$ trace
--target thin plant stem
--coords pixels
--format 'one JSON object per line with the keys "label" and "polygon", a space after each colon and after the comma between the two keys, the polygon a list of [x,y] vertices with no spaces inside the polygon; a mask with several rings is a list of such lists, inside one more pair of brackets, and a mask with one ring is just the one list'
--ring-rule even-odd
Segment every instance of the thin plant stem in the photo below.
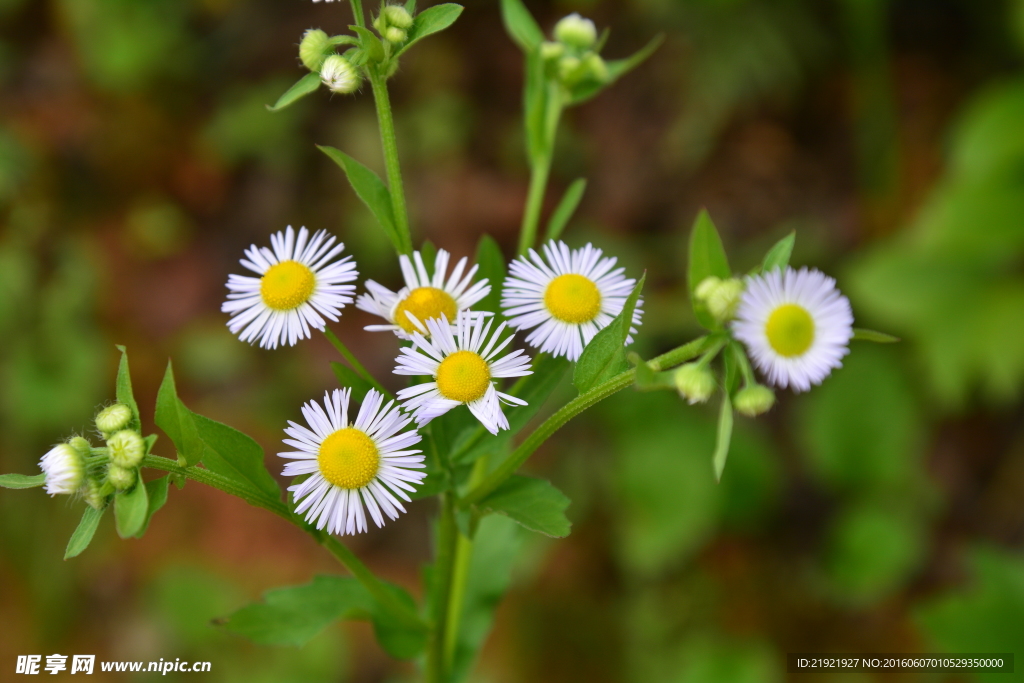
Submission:
{"label": "thin plant stem", "polygon": [[379,392],[390,400],[394,400],[394,396],[377,381],[366,369],[331,330],[325,328],[324,333],[329,342],[333,345],[346,360],[357,374],[368,382]]}
{"label": "thin plant stem", "polygon": [[[455,555],[448,607],[448,616],[446,620],[446,631],[444,639],[445,649],[445,659],[447,666],[451,667],[458,642],[458,638],[473,550],[473,536],[476,532],[477,517],[474,515],[470,522],[470,537],[459,533],[455,549]],[[472,488],[481,482],[487,473],[490,458],[486,454],[476,459],[467,487]]]}
{"label": "thin plant stem", "polygon": [[535,160],[531,167],[531,178],[521,226],[518,254],[523,256],[535,243],[543,201],[550,172],[551,162],[551,154],[549,149],[548,153]]}
{"label": "thin plant stem", "polygon": [[362,4],[361,0],[350,0],[355,24],[359,26],[365,26],[364,17]]}
{"label": "thin plant stem", "polygon": [[398,154],[396,137],[392,112],[386,81],[377,67],[370,65],[367,70],[375,101],[387,175],[389,191],[391,198],[396,230],[398,234],[401,254],[412,254],[412,242]]}
{"label": "thin plant stem", "polygon": [[[478,503],[495,490],[525,462],[535,450],[568,421],[590,407],[633,383],[636,368],[621,373],[575,398],[553,414],[523,441],[508,458],[459,501],[459,507],[465,508]],[[701,337],[651,360],[647,363],[654,372],[667,369],[698,356],[711,346],[721,343],[716,336]]]}
{"label": "thin plant stem", "polygon": [[450,602],[449,598],[453,576],[455,550],[459,535],[455,517],[455,501],[453,493],[449,491],[442,494],[442,506],[437,538],[437,554],[434,566],[433,577],[436,587],[434,595],[433,615],[430,624],[426,656],[426,683],[448,683],[449,669],[446,654],[445,636],[449,612]]}

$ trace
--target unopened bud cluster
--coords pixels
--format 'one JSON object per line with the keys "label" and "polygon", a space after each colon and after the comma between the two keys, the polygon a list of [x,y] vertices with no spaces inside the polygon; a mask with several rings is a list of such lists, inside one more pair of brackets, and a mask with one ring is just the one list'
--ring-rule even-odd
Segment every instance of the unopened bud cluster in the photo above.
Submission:
{"label": "unopened bud cluster", "polygon": [[396,45],[404,43],[408,38],[408,31],[413,23],[413,17],[404,7],[396,5],[387,5],[382,8],[381,12],[373,22],[374,27],[385,41]]}
{"label": "unopened bud cluster", "polygon": [[745,288],[742,281],[736,278],[722,279],[712,276],[700,282],[694,291],[694,295],[698,300],[702,301],[716,321],[720,323],[726,322],[734,317]]}
{"label": "unopened bud cluster", "polygon": [[545,63],[562,84],[570,88],[584,81],[595,81],[602,84],[610,80],[607,66],[595,49],[597,42],[597,31],[593,22],[574,12],[560,20],[554,28],[554,41],[545,41],[540,48],[540,54]]}

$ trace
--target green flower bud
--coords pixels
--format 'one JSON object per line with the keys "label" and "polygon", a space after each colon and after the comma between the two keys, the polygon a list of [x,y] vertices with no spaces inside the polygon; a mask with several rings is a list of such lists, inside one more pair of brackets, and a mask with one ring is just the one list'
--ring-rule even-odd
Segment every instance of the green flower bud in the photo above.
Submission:
{"label": "green flower bud", "polygon": [[736,410],[745,416],[752,417],[765,413],[775,404],[775,393],[769,388],[759,384],[753,384],[745,387],[736,393],[733,404]]}
{"label": "green flower bud", "polygon": [[384,33],[385,39],[391,43],[398,44],[405,42],[407,38],[407,32],[397,27],[389,27]]}
{"label": "green flower bud", "polygon": [[733,318],[746,286],[740,279],[730,278],[725,280],[712,276],[701,281],[694,292],[695,297],[703,302],[708,310],[717,321],[724,322]]}
{"label": "green flower bud", "polygon": [[89,457],[91,454],[91,450],[92,446],[88,440],[80,436],[76,436],[68,440],[68,444],[76,450],[83,459]]}
{"label": "green flower bud", "polygon": [[607,82],[610,76],[607,66],[602,58],[596,52],[590,52],[583,57],[583,65],[586,72],[591,78],[602,83]]}
{"label": "green flower bud", "polygon": [[691,405],[705,402],[711,397],[716,388],[716,382],[714,376],[710,370],[699,363],[687,363],[676,370],[674,376],[675,385],[680,395],[688,400]]}
{"label": "green flower bud", "polygon": [[132,418],[132,413],[130,408],[124,404],[116,403],[105,408],[98,413],[95,419],[95,423],[98,430],[104,434],[112,434],[127,427]]}
{"label": "green flower bud", "polygon": [[715,276],[709,276],[701,281],[694,290],[694,296],[702,301],[706,301],[713,291],[715,289],[721,284],[721,279]]}
{"label": "green flower bud", "polygon": [[124,430],[114,434],[107,440],[110,462],[119,467],[130,469],[139,466],[145,454],[145,444],[142,438],[138,433],[128,430]]}
{"label": "green flower bud", "polygon": [[299,56],[305,67],[311,71],[319,71],[326,57],[333,49],[328,35],[320,29],[309,29],[304,34],[299,46]]}
{"label": "green flower bud", "polygon": [[579,58],[571,56],[563,56],[558,63],[559,78],[565,85],[571,85],[579,81],[582,74],[581,69],[582,62]]}
{"label": "green flower bud", "polygon": [[552,61],[561,57],[565,51],[565,46],[561,43],[557,42],[545,41],[540,45],[540,55],[544,61]]}
{"label": "green flower bud", "polygon": [[126,468],[112,464],[108,467],[107,480],[117,491],[124,491],[132,487],[136,481],[136,471],[131,468]]}
{"label": "green flower bud", "polygon": [[97,481],[90,479],[86,484],[83,497],[87,504],[95,509],[100,510],[106,506],[107,500],[107,495],[103,490],[103,485]]}
{"label": "green flower bud", "polygon": [[573,13],[560,20],[555,26],[554,33],[557,40],[572,47],[583,50],[588,49],[595,44],[597,37],[597,32],[593,21],[583,18],[577,13]]}
{"label": "green flower bud", "polygon": [[321,80],[332,92],[346,94],[354,92],[359,87],[361,80],[360,75],[347,59],[335,54],[326,58],[320,70]]}
{"label": "green flower bud", "polygon": [[410,14],[404,7],[397,5],[387,5],[382,12],[382,16],[387,24],[394,27],[405,30],[411,27],[413,23],[413,18]]}

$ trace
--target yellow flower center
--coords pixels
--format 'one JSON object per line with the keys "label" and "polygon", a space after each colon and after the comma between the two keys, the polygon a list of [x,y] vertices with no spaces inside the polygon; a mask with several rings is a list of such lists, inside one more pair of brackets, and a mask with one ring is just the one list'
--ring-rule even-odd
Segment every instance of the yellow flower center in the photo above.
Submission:
{"label": "yellow flower center", "polygon": [[600,311],[602,299],[601,294],[595,283],[588,278],[578,274],[564,274],[553,279],[546,289],[544,296],[544,302],[547,309],[556,319],[567,322],[577,324],[588,322],[594,319]]}
{"label": "yellow flower center", "polygon": [[367,434],[355,427],[346,427],[332,433],[321,443],[318,456],[318,464],[321,475],[330,483],[344,489],[357,489],[368,485],[374,478],[378,470],[380,459],[377,447]]}
{"label": "yellow flower center", "polygon": [[766,335],[771,346],[780,355],[787,358],[799,356],[806,352],[813,343],[815,335],[815,326],[814,321],[809,312],[801,306],[794,304],[785,304],[775,309],[769,317],[766,326]]}
{"label": "yellow flower center", "polygon": [[487,362],[477,353],[465,350],[460,350],[446,357],[439,365],[436,379],[439,391],[443,397],[464,403],[469,403],[479,399],[484,396],[490,384],[491,375]]}
{"label": "yellow flower center", "polygon": [[306,266],[293,260],[286,260],[271,266],[261,278],[260,291],[263,302],[271,309],[282,311],[294,309],[307,301],[312,294],[316,283],[315,274]]}
{"label": "yellow flower center", "polygon": [[454,322],[457,314],[457,305],[452,296],[440,289],[432,287],[421,287],[411,291],[407,297],[397,305],[394,314],[395,321],[402,329],[408,333],[419,331],[405,313],[410,312],[421,322],[431,319],[440,318],[443,313],[449,322]]}

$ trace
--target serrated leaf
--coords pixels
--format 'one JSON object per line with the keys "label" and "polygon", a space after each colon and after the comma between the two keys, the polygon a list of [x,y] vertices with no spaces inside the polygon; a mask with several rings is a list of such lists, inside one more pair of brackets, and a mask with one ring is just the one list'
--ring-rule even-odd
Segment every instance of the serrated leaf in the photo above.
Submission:
{"label": "serrated leaf", "polygon": [[155,414],[155,422],[171,439],[178,453],[179,461],[187,467],[191,467],[199,462],[204,452],[204,444],[198,433],[192,413],[178,397],[171,363],[169,360],[164,378],[158,391]]}
{"label": "serrated leaf", "polygon": [[570,185],[553,213],[548,223],[545,240],[557,240],[574,214],[581,200],[586,188],[587,181],[583,178],[579,178]]}
{"label": "serrated leaf", "polygon": [[458,18],[463,10],[462,6],[452,3],[445,3],[430,7],[414,17],[414,21],[408,32],[407,42],[398,52],[396,56],[401,55],[416,43],[427,36],[441,31],[452,25]]}
{"label": "serrated leaf", "polygon": [[266,105],[267,110],[273,112],[279,111],[289,106],[303,97],[317,90],[321,83],[321,77],[319,73],[309,73],[302,77],[280,96],[274,105]]}
{"label": "serrated leaf", "polygon": [[853,328],[853,333],[852,340],[868,341],[878,343],[895,343],[901,341],[900,338],[884,333],[863,328]]}
{"label": "serrated leaf", "polygon": [[208,469],[271,497],[276,500],[281,496],[278,484],[265,468],[263,449],[250,437],[227,425],[197,414],[192,413],[197,430],[205,446],[202,462]]}
{"label": "serrated leaf", "polygon": [[573,378],[573,383],[581,394],[628,368],[624,347],[632,325],[633,313],[645,281],[646,273],[644,273],[627,299],[621,312],[608,326],[598,332],[584,349],[575,367]]}
{"label": "serrated leaf", "polygon": [[136,538],[142,538],[148,528],[150,521],[155,513],[164,506],[167,500],[169,484],[169,474],[145,483],[146,490],[148,501],[148,505],[145,519],[140,530],[135,535]]}
{"label": "serrated leaf", "polygon": [[723,398],[720,410],[716,439],[716,445],[713,457],[713,463],[716,479],[720,483],[729,451],[733,426],[733,413],[730,399],[727,392],[723,392]]}
{"label": "serrated leaf", "polygon": [[731,277],[731,272],[719,234],[707,211],[702,209],[696,219],[691,234],[689,249],[688,286],[694,311],[699,323],[710,331],[719,329],[720,325],[707,309],[703,302],[696,299],[694,292],[698,285],[707,278],[712,276],[726,279]]}
{"label": "serrated leaf", "polygon": [[476,263],[478,267],[478,279],[486,278],[491,288],[489,294],[474,306],[475,309],[492,312],[499,316],[501,315],[500,301],[502,288],[506,273],[505,261],[503,253],[495,240],[485,233],[478,242],[476,253]]}
{"label": "serrated leaf", "polygon": [[346,176],[357,195],[369,209],[397,251],[402,252],[402,245],[396,229],[390,192],[381,179],[372,171],[348,155],[332,147],[318,145],[317,147],[329,157],[345,172]]}
{"label": "serrated leaf", "polygon": [[67,546],[64,558],[66,560],[77,556],[87,548],[93,539],[95,532],[106,509],[98,510],[87,506],[79,525],[73,533]]}
{"label": "serrated leaf", "polygon": [[378,37],[368,29],[362,26],[350,25],[349,28],[359,36],[361,49],[372,62],[380,62],[384,60],[386,54],[383,45]]}
{"label": "serrated leaf", "polygon": [[39,487],[45,485],[46,476],[44,472],[37,475],[26,475],[13,473],[11,474],[0,475],[0,487],[12,489],[25,489]]}
{"label": "serrated leaf", "polygon": [[149,506],[147,488],[140,478],[134,487],[127,491],[119,492],[115,495],[114,502],[115,521],[118,534],[123,540],[137,535],[143,528],[146,522]]}
{"label": "serrated leaf", "polygon": [[569,534],[572,525],[563,513],[571,501],[548,481],[513,474],[493,492],[481,501],[477,506],[482,510],[504,514],[526,528],[552,537],[561,538]]}
{"label": "serrated leaf", "polygon": [[638,66],[650,56],[660,45],[664,39],[664,34],[659,34],[654,37],[642,48],[628,58],[616,60],[607,60],[606,65],[609,77],[606,82],[590,81],[585,81],[573,88],[569,101],[569,105],[576,105],[591,99],[603,90],[610,86],[623,76]]}
{"label": "serrated leaf", "polygon": [[137,431],[141,429],[141,421],[138,406],[134,398],[128,363],[126,347],[120,345],[115,346],[121,353],[116,382],[116,397],[118,402],[128,406],[131,410],[133,416],[132,420],[128,427]]}
{"label": "serrated leaf", "polygon": [[356,373],[353,369],[339,362],[331,362],[330,365],[341,387],[346,387],[351,388],[352,392],[351,396],[356,402],[361,403],[372,386],[369,382]]}
{"label": "serrated leaf", "polygon": [[788,265],[793,249],[796,235],[795,231],[791,231],[789,234],[777,242],[766,254],[761,265],[760,272],[765,273],[775,269],[785,269]]}
{"label": "serrated leaf", "polygon": [[544,36],[539,26],[521,0],[501,0],[502,19],[507,32],[514,42],[526,52],[530,53],[535,51],[544,40]]}

